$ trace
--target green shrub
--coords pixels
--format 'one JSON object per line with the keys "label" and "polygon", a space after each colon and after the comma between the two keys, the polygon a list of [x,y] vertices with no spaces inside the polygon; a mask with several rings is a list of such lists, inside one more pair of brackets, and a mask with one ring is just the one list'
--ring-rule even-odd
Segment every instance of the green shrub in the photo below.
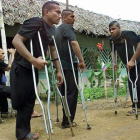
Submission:
{"label": "green shrub", "polygon": [[[104,88],[102,87],[98,88],[100,87],[91,88],[86,86],[84,89],[84,93],[85,101],[91,100],[89,101],[91,101],[95,99],[101,99],[105,98],[104,92]],[[126,94],[126,87],[125,86],[123,87],[118,87],[117,90],[117,96],[125,96]],[[114,91],[113,87],[108,87],[107,90],[107,97],[109,98],[113,98],[114,96]],[[78,102],[81,102],[81,97],[79,93],[78,96]]]}

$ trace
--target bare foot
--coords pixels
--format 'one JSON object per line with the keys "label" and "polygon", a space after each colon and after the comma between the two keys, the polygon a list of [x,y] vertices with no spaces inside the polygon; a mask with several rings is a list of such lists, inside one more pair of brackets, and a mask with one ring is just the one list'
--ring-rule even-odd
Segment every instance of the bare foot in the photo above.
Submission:
{"label": "bare foot", "polygon": [[24,139],[22,140],[29,139],[38,139],[39,137],[39,135],[35,134],[28,133],[30,134],[26,135]]}
{"label": "bare foot", "polygon": [[44,115],[41,113],[37,113],[39,112],[34,111],[31,116],[31,118],[40,117]]}

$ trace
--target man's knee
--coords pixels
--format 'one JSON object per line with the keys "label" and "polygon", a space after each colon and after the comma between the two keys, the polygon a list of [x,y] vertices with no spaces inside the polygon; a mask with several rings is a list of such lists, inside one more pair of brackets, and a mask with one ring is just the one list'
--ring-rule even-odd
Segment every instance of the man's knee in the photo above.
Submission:
{"label": "man's knee", "polygon": [[12,107],[14,110],[18,110],[23,108],[23,104],[15,102],[12,102]]}

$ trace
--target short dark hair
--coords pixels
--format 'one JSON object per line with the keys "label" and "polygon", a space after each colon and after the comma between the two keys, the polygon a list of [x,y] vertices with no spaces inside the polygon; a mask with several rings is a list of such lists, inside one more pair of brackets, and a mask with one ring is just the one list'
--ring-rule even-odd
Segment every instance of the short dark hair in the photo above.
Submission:
{"label": "short dark hair", "polygon": [[44,13],[45,9],[49,10],[49,11],[53,9],[53,4],[59,5],[59,3],[55,1],[49,1],[45,3],[42,8],[42,16],[44,16]]}
{"label": "short dark hair", "polygon": [[69,14],[69,12],[75,12],[73,10],[69,9],[65,9],[61,12],[63,13],[61,15],[63,19],[63,16],[68,16]]}
{"label": "short dark hair", "polygon": [[112,21],[109,25],[109,27],[114,25],[114,24],[119,27],[120,27],[120,25],[118,21]]}

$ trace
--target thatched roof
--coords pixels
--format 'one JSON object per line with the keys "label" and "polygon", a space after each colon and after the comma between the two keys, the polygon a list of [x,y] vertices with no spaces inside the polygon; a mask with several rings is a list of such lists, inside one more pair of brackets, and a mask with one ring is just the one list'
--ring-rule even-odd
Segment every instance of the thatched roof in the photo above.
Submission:
{"label": "thatched roof", "polygon": [[[41,11],[43,3],[47,1],[48,0],[2,0],[3,12],[4,16],[4,20],[5,24],[12,25],[12,27],[15,23],[19,23],[21,24],[27,19],[33,17],[41,16]],[[96,36],[109,36],[108,25],[111,21],[116,20],[106,15],[99,14],[73,6],[69,6],[69,8],[75,11],[76,20],[75,23],[74,27],[77,32],[84,32],[87,34],[92,34]],[[140,22],[124,20],[119,20],[122,30],[130,30],[135,31],[139,36],[140,34]],[[60,3],[61,9],[65,9],[66,5],[62,3]]]}

